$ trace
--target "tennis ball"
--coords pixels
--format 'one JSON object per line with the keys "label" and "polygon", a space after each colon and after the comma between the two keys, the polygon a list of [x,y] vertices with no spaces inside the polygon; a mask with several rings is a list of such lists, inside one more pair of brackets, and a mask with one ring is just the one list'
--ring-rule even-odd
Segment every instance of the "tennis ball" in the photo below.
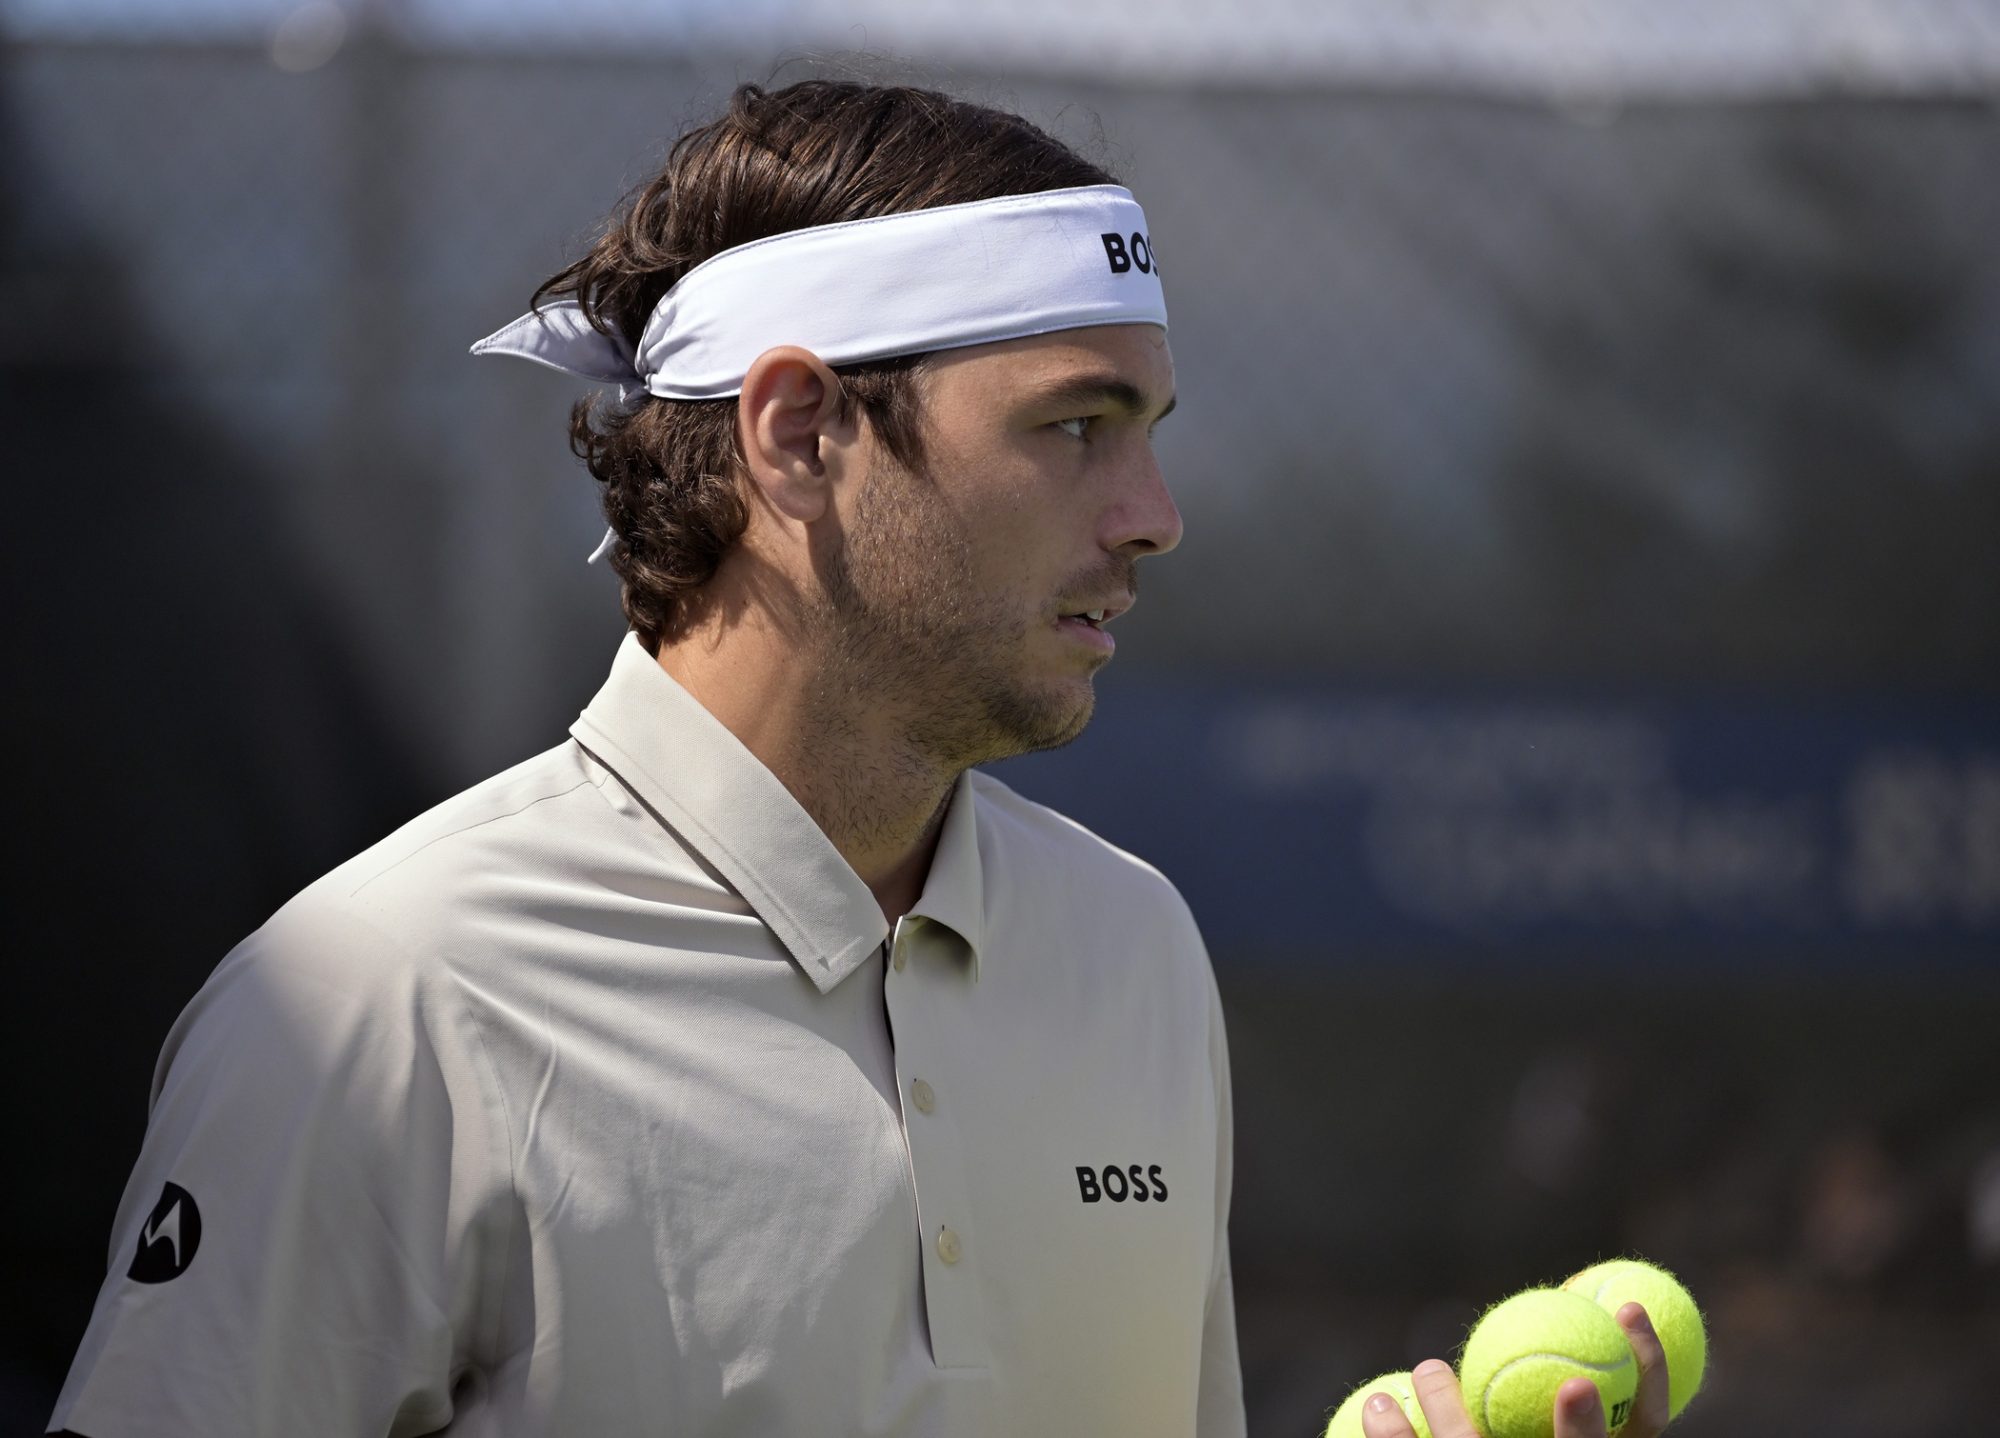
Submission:
{"label": "tennis ball", "polygon": [[1459,1370],[1462,1394],[1474,1424],[1485,1438],[1553,1438],[1554,1400],[1561,1383],[1575,1377],[1589,1378],[1598,1386],[1609,1434],[1615,1434],[1629,1417],[1636,1390],[1637,1362],[1626,1335],[1609,1314],[1582,1294],[1555,1289],[1531,1289],[1510,1297],[1487,1311],[1468,1336]]}
{"label": "tennis ball", "polygon": [[1707,1347],[1704,1321],[1690,1293],[1668,1271],[1640,1260],[1620,1259],[1597,1264],[1569,1278],[1562,1287],[1590,1298],[1614,1316],[1625,1303],[1637,1301],[1645,1308],[1667,1357],[1670,1417],[1677,1417],[1699,1388],[1706,1367]]}
{"label": "tennis ball", "polygon": [[1399,1402],[1417,1438],[1432,1438],[1431,1431],[1416,1396],[1409,1373],[1391,1372],[1382,1375],[1356,1388],[1334,1413],[1321,1438],[1366,1438],[1361,1417],[1367,1398],[1377,1392],[1387,1393]]}

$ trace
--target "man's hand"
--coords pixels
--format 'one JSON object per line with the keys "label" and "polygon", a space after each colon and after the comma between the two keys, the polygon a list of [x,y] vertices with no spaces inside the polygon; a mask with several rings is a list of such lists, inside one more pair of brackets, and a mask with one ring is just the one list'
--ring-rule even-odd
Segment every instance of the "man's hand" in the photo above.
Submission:
{"label": "man's hand", "polygon": [[[1619,1438],[1657,1438],[1668,1423],[1668,1375],[1664,1351],[1641,1304],[1627,1302],[1615,1316],[1630,1342],[1638,1362],[1638,1383],[1631,1417],[1620,1431]],[[1441,1360],[1431,1359],[1420,1364],[1412,1371],[1412,1384],[1434,1438],[1478,1438],[1451,1368]],[[1554,1438],[1606,1438],[1606,1419],[1596,1386],[1586,1378],[1573,1378],[1560,1385],[1554,1408]],[[1366,1438],[1414,1438],[1413,1430],[1394,1400],[1377,1394],[1365,1403],[1361,1421]]]}

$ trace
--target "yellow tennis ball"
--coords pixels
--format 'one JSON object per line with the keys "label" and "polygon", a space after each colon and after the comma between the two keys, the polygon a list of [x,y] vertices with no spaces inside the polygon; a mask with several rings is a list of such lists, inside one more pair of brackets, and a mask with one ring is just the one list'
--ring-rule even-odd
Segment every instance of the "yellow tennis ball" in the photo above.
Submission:
{"label": "yellow tennis ball", "polygon": [[1321,1438],[1366,1438],[1361,1417],[1367,1398],[1377,1392],[1388,1393],[1400,1404],[1417,1438],[1432,1438],[1431,1431],[1413,1389],[1411,1377],[1408,1373],[1393,1372],[1382,1375],[1356,1388],[1334,1413]]}
{"label": "yellow tennis ball", "polygon": [[1699,1389],[1706,1367],[1707,1343],[1703,1319],[1690,1292],[1666,1270],[1640,1260],[1622,1259],[1599,1263],[1566,1280],[1564,1288],[1587,1296],[1613,1316],[1628,1301],[1643,1305],[1665,1352],[1668,1368],[1670,1417],[1677,1417]]}
{"label": "yellow tennis ball", "polygon": [[1626,1335],[1609,1314],[1582,1294],[1555,1289],[1532,1289],[1513,1295],[1486,1312],[1469,1335],[1459,1368],[1461,1388],[1470,1416],[1484,1438],[1553,1438],[1554,1403],[1558,1388],[1569,1378],[1588,1377],[1598,1386],[1609,1433],[1615,1434],[1629,1417],[1636,1390],[1637,1362]]}

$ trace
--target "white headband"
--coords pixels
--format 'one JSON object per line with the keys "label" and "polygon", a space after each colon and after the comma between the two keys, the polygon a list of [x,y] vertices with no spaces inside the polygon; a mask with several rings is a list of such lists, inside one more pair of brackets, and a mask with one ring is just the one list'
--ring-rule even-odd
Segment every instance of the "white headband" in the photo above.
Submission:
{"label": "white headband", "polygon": [[734,397],[756,357],[779,345],[801,345],[831,366],[967,346],[1103,324],[1167,324],[1163,290],[1143,212],[1127,188],[1102,184],[1006,197],[795,230],[722,251],[688,271],[657,303],[632,354],[593,327],[574,298],[532,311],[471,346],[471,353],[514,355],[593,380],[618,384],[625,400],[642,390],[658,397],[692,400]]}

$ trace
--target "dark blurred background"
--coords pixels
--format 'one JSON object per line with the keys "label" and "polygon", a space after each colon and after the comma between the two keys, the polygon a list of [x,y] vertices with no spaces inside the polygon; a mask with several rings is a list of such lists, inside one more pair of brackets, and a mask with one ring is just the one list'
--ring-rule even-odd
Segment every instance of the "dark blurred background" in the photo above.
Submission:
{"label": "dark blurred background", "polygon": [[1309,1435],[1354,1382],[1452,1347],[1486,1301],[1619,1252],[1677,1268],[1710,1310],[1715,1360],[1686,1434],[1958,1435],[1990,1428],[2000,1313],[2000,3],[1931,3],[1142,5],[1133,0],[613,5],[607,0],[417,0],[369,5],[231,0],[12,0],[0,60],[0,401],[8,481],[6,573],[19,625],[7,715],[20,793],[9,888],[8,1302],[0,1308],[0,1424],[39,1432],[90,1308],[161,1038],[221,954],[301,885],[436,800],[556,741],[601,680],[622,631],[611,576],[582,562],[600,530],[593,486],[564,449],[565,379],[466,356],[736,82],[832,73],[915,79],[1019,110],[1108,163],[1139,192],[1166,266],[1182,407],[1160,436],[1188,539],[1150,573],[1086,738],[1001,773],[1145,855],[1182,884],[1208,934],[1231,1024],[1239,1144],[1233,1243],[1252,1433]]}

